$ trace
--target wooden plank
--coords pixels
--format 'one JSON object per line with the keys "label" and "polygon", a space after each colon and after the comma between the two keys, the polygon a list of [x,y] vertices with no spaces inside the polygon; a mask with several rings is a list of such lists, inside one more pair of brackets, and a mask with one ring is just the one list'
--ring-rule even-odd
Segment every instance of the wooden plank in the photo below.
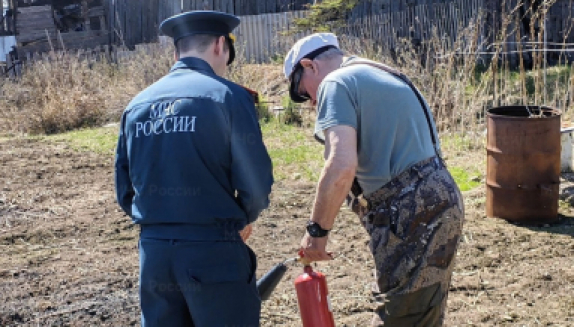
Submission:
{"label": "wooden plank", "polygon": [[150,26],[149,17],[150,17],[149,13],[150,9],[149,7],[151,2],[151,0],[141,0],[141,32],[140,30],[141,38],[141,42],[145,43],[149,43],[151,41],[152,37],[152,32]]}
{"label": "wooden plank", "polygon": [[51,19],[29,19],[24,17],[24,18],[21,17],[16,25],[18,27],[22,27],[38,25],[55,25],[54,20],[50,18]]}
{"label": "wooden plank", "polygon": [[152,36],[151,42],[155,42],[158,40],[159,32],[159,26],[160,22],[158,20],[156,15],[157,13],[160,1],[158,0],[150,0],[149,13],[148,11],[149,19],[149,30]]}
{"label": "wooden plank", "polygon": [[272,16],[268,14],[263,14],[265,15],[259,15],[261,18],[261,26],[262,30],[261,32],[262,38],[263,54],[264,58],[263,58],[265,62],[269,62],[271,38],[272,38],[270,31],[269,20]]}
{"label": "wooden plank", "polygon": [[450,46],[454,42],[453,38],[454,33],[453,26],[453,18],[454,16],[452,12],[452,3],[448,3],[444,5],[446,16],[445,22],[445,26],[447,38],[447,43],[450,49]]}
{"label": "wooden plank", "polygon": [[[104,17],[107,31],[108,30],[113,31],[113,25],[110,25],[111,17],[113,14],[111,11],[115,1],[111,1],[107,0],[109,1],[104,1],[103,4],[105,11],[105,15]],[[113,43],[113,33],[109,33],[109,40],[108,45],[114,44]],[[111,54],[111,45],[108,50],[110,51]]]}
{"label": "wooden plank", "polygon": [[242,51],[244,56],[246,55],[245,38],[245,24],[246,26],[245,20],[242,16],[241,18],[241,22],[237,29],[234,32],[234,33],[236,37],[236,49],[242,49],[239,51]]}
{"label": "wooden plank", "polygon": [[116,36],[115,29],[116,23],[115,25],[116,13],[116,6],[117,2],[115,1],[111,1],[107,0],[107,9],[106,13],[107,17],[107,25],[108,29],[111,33],[110,34],[110,39],[109,37],[110,44],[116,44],[118,40]]}
{"label": "wooden plank", "polygon": [[233,0],[221,0],[221,11],[232,14],[234,13],[233,4]]}
{"label": "wooden plank", "polygon": [[39,21],[31,20],[24,20],[26,21],[21,20],[20,19],[16,26],[19,30],[20,29],[28,27],[32,27],[33,28],[38,26],[42,27],[51,26],[55,26],[55,24],[53,20],[37,20]]}
{"label": "wooden plank", "polygon": [[203,9],[206,10],[214,10],[214,0],[203,0]]}
{"label": "wooden plank", "polygon": [[131,32],[132,28],[132,25],[133,15],[130,14],[132,3],[135,0],[124,0],[124,10],[123,14],[124,18],[124,29],[123,33],[124,37],[125,45],[131,48],[133,45],[131,41],[132,36]]}
{"label": "wooden plank", "polygon": [[247,54],[246,59],[249,63],[250,62],[255,59],[256,54],[257,56],[256,49],[257,51],[256,46],[255,44],[256,40],[254,29],[254,18],[253,16],[249,16],[248,22],[249,22],[246,27],[247,36],[247,40],[248,56]]}
{"label": "wooden plank", "polygon": [[[87,12],[88,17],[94,17],[101,16],[105,15],[104,7],[102,6],[97,6],[88,9],[88,14]],[[144,1],[146,0],[142,0],[140,1]]]}
{"label": "wooden plank", "polygon": [[250,34],[250,27],[251,21],[250,16],[244,16],[246,17],[242,17],[243,23],[242,22],[241,33],[242,38],[241,40],[241,44],[243,44],[244,48],[244,56],[246,60],[249,60],[250,56],[252,56],[252,51],[251,46],[252,46]]}
{"label": "wooden plank", "polygon": [[269,54],[268,58],[270,59],[276,55],[277,51],[276,40],[278,36],[276,33],[276,23],[279,19],[279,15],[275,13],[271,14],[268,14],[267,25],[269,42],[268,45],[268,54]]}
{"label": "wooden plank", "polygon": [[262,47],[260,41],[261,43],[261,37],[259,27],[260,20],[258,16],[254,15],[252,15],[253,21],[252,19],[251,32],[250,38],[251,36],[253,43],[254,56],[251,59],[251,61],[258,62],[260,61]]}
{"label": "wooden plank", "polygon": [[53,25],[38,25],[26,26],[18,29],[18,34],[25,34],[30,32],[41,31],[45,29],[56,29],[55,25],[51,24]]}
{"label": "wooden plank", "polygon": [[127,0],[129,5],[129,11],[126,12],[127,30],[126,33],[128,42],[127,43],[132,50],[137,42],[135,42],[137,38],[137,31],[140,29],[137,23],[138,17],[141,14],[138,10],[138,4],[140,0]]}
{"label": "wooden plank", "polygon": [[193,10],[192,4],[193,6],[193,0],[182,0],[182,11],[185,12]]}
{"label": "wooden plank", "polygon": [[253,15],[255,12],[256,11],[252,9],[252,3],[249,2],[251,1],[245,0],[241,0],[243,4],[243,9],[244,15]]}
{"label": "wooden plank", "polygon": [[275,53],[280,53],[280,55],[284,55],[287,51],[284,51],[285,45],[287,42],[287,37],[279,35],[283,32],[289,29],[289,24],[287,21],[287,13],[278,13],[278,17],[277,21],[275,25],[275,33],[277,36],[275,39]]}
{"label": "wooden plank", "polygon": [[159,26],[161,23],[165,18],[165,8],[164,1],[159,1],[157,4],[157,11],[156,24]]}
{"label": "wooden plank", "polygon": [[135,2],[133,7],[135,15],[134,20],[134,26],[133,24],[134,29],[132,32],[134,36],[132,41],[134,45],[137,44],[144,43],[147,38],[147,35],[144,35],[144,12],[145,4],[148,0],[140,0]]}
{"label": "wooden plank", "polygon": [[[21,34],[16,36],[16,39],[19,44],[33,42],[33,41],[44,40],[46,39],[46,30],[40,30],[42,31],[38,31],[30,32],[25,34]],[[51,35],[55,35],[56,31],[56,29],[51,29],[47,32]]]}
{"label": "wooden plank", "polygon": [[240,0],[235,0],[234,3],[234,11],[235,15],[242,15],[242,11],[241,2]]}
{"label": "wooden plank", "polygon": [[[75,36],[71,37],[66,34],[73,34],[71,33],[62,33],[62,39],[66,49],[69,50],[73,50],[85,48],[92,48],[101,45],[107,44],[108,40],[108,35],[104,33],[100,35],[86,35],[82,38]],[[18,47],[18,53],[23,55],[28,52],[31,53],[43,53],[51,50],[50,43],[46,41],[41,42],[30,45]],[[56,50],[62,49],[58,42],[53,44]]]}
{"label": "wooden plank", "polygon": [[51,13],[52,9],[52,6],[48,5],[44,5],[46,6],[36,6],[24,7],[20,7],[19,6],[18,11],[20,14],[29,13],[40,13],[47,12]]}
{"label": "wooden plank", "polygon": [[46,13],[19,13],[18,15],[21,20],[34,20],[38,19],[43,20],[53,20],[53,16],[50,11]]}
{"label": "wooden plank", "polygon": [[119,44],[124,45],[125,45],[126,41],[125,37],[126,31],[125,20],[126,12],[125,7],[126,9],[126,0],[122,1],[115,0],[117,5],[116,7],[117,11],[116,20],[114,24],[116,27],[116,34],[118,38]]}
{"label": "wooden plank", "polygon": [[272,48],[273,37],[271,21],[275,19],[274,15],[272,14],[264,14],[266,15],[261,15],[263,19],[263,22],[262,22],[264,30],[263,32],[265,43],[264,41],[265,51],[265,56],[266,62],[270,62],[270,58],[273,53],[271,52]]}
{"label": "wooden plank", "polygon": [[257,1],[257,7],[256,5],[257,11],[258,12],[254,13],[259,15],[262,14],[270,12],[268,11],[266,3],[268,1]]}

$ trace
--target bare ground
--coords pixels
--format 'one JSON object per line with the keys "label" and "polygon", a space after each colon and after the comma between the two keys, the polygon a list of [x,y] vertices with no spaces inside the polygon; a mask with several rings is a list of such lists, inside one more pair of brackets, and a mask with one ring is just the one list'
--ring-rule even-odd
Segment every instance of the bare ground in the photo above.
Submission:
{"label": "bare ground", "polygon": [[[64,143],[51,143],[38,139],[0,139],[0,252],[4,254],[0,258],[0,326],[120,326],[139,325],[137,231],[115,203],[113,188],[113,161],[112,157],[86,152],[77,152]],[[558,224],[538,226],[520,226],[484,216],[484,191],[481,187],[465,193],[467,214],[463,240],[459,248],[457,263],[450,291],[447,326],[574,326],[574,221],[571,217],[574,213],[569,205],[560,206],[563,218]],[[371,297],[371,273],[373,265],[367,246],[368,238],[355,217],[348,210],[342,210],[330,241],[330,249],[336,253],[336,260],[315,266],[327,276],[337,326],[366,326],[371,319],[373,304]],[[258,277],[279,261],[294,256],[309,213],[314,192],[314,184],[298,181],[276,182],[272,196],[272,205],[259,220],[249,244],[259,256]],[[299,267],[292,267],[271,299],[263,304],[262,326],[300,326],[293,280],[301,271]],[[570,199],[570,181],[563,182],[565,204]]]}

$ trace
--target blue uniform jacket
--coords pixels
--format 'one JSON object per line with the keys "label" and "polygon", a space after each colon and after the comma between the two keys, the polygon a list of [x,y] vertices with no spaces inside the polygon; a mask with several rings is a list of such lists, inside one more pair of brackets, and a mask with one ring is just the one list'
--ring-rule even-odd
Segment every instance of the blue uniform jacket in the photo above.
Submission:
{"label": "blue uniform jacket", "polygon": [[208,63],[198,58],[183,58],[172,67],[170,73],[143,91],[132,100],[122,115],[115,164],[115,176],[117,199],[121,207],[136,223],[147,226],[157,224],[217,225],[222,222],[234,222],[238,229],[256,220],[261,211],[267,207],[273,182],[271,161],[264,145],[252,97],[240,86],[216,75]]}

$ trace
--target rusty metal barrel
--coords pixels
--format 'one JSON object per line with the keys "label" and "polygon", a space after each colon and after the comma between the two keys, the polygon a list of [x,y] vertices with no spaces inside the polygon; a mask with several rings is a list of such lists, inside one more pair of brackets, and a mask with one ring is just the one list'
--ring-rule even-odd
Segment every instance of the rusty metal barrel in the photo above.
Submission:
{"label": "rusty metal barrel", "polygon": [[560,168],[561,154],[560,111],[549,107],[531,106],[503,106],[487,110],[487,183],[486,213],[487,217],[495,217],[518,223],[544,223],[556,221],[558,217],[558,209]]}

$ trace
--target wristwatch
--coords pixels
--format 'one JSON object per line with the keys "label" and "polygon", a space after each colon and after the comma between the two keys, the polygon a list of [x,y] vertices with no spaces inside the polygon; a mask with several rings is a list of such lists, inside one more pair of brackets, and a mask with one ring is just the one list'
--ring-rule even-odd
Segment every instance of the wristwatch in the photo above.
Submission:
{"label": "wristwatch", "polygon": [[327,236],[330,230],[326,230],[321,227],[318,223],[312,221],[308,221],[306,228],[310,236],[315,237],[323,237]]}

